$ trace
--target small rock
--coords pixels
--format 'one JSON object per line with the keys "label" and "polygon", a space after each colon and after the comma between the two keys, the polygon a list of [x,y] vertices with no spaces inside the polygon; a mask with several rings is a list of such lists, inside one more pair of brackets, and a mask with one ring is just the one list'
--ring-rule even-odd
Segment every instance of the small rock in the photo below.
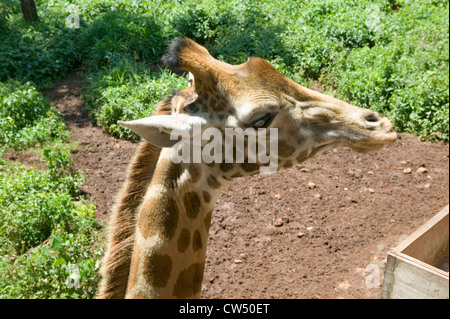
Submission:
{"label": "small rock", "polygon": [[281,199],[281,195],[280,194],[276,194],[273,196],[277,199]]}
{"label": "small rock", "polygon": [[416,173],[421,174],[427,173],[429,171],[424,167],[419,167],[416,172]]}
{"label": "small rock", "polygon": [[368,171],[367,174],[372,175],[374,175],[374,172],[372,171]]}
{"label": "small rock", "polygon": [[311,231],[313,228],[313,226],[310,226],[306,228],[308,229],[306,230]]}
{"label": "small rock", "polygon": [[313,196],[318,199],[322,199],[322,195],[318,193]]}
{"label": "small rock", "polygon": [[409,166],[407,169],[406,167],[403,171],[404,174],[409,174],[413,171],[412,170]]}
{"label": "small rock", "polygon": [[431,185],[432,184],[428,183],[424,185],[418,185],[417,188],[420,189],[429,189]]}
{"label": "small rock", "polygon": [[346,173],[353,176],[355,173],[353,170],[350,170]]}
{"label": "small rock", "polygon": [[368,188],[368,191],[373,194],[374,192],[375,194],[375,190],[372,188]]}
{"label": "small rock", "polygon": [[297,235],[298,238],[300,238],[304,237],[305,233],[303,232],[299,232]]}
{"label": "small rock", "polygon": [[280,227],[284,225],[283,219],[281,218],[279,218],[275,220],[274,225],[276,227]]}
{"label": "small rock", "polygon": [[314,189],[316,186],[316,184],[312,182],[309,182],[307,185],[309,189]]}
{"label": "small rock", "polygon": [[235,258],[234,263],[238,264],[242,263],[242,260],[238,259],[236,259]]}

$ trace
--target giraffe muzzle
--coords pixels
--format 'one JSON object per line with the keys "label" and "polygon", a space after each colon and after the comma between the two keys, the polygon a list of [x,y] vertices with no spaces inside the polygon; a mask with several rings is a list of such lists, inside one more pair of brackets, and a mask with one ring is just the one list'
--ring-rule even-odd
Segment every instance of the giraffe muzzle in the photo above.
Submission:
{"label": "giraffe muzzle", "polygon": [[356,151],[361,152],[365,152],[373,150],[377,150],[381,148],[386,145],[395,143],[397,139],[397,133],[395,132],[392,124],[388,118],[383,116],[377,112],[366,110],[363,111],[367,111],[362,114],[359,123],[363,127],[364,133],[367,137],[361,141],[352,144],[350,147]]}

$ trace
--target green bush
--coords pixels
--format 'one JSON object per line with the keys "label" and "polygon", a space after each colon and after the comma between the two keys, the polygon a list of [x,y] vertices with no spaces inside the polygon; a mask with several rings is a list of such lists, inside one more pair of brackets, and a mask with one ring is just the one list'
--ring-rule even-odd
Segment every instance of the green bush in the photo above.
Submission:
{"label": "green bush", "polygon": [[328,92],[352,103],[379,111],[390,117],[399,132],[412,132],[424,139],[448,139],[449,124],[448,67],[448,2],[440,0],[406,1],[386,0],[382,1],[362,0],[327,0],[296,2],[268,1],[261,2],[251,1],[244,2],[231,0],[218,4],[214,2],[199,3],[195,2],[182,8],[174,8],[172,22],[177,33],[187,35],[206,46],[212,54],[230,63],[243,63],[249,55],[256,55],[267,59],[279,70],[303,85],[319,81]]}
{"label": "green bush", "polygon": [[68,136],[64,123],[60,115],[56,109],[50,105],[48,101],[41,95],[31,83],[22,84],[14,80],[10,80],[5,83],[0,82],[0,148],[5,148],[20,149],[41,143],[54,140],[65,140]]}
{"label": "green bush", "polygon": [[58,225],[63,225],[65,230],[70,230],[76,221],[76,211],[77,205],[72,198],[85,180],[79,171],[75,171],[69,166],[73,163],[68,152],[47,149],[43,151],[43,161],[46,162],[47,170],[43,171],[33,171],[33,170],[6,166],[1,176],[0,211],[0,222],[2,230],[0,244],[0,253],[7,253],[22,254],[28,249],[39,244],[50,236],[52,230]]}
{"label": "green bush", "polygon": [[[63,22],[58,20],[54,21],[47,20],[49,17],[43,12],[39,12],[40,20],[29,23],[24,20],[21,13],[12,14],[12,10],[8,9],[9,14],[4,17],[0,20],[0,29],[5,30],[0,33],[0,81],[6,81],[9,79],[13,79],[24,82],[31,81],[33,85],[40,89],[52,87],[54,81],[67,75],[78,63],[78,57],[75,46],[75,34],[74,30],[66,29]],[[2,12],[0,7],[0,17]]]}
{"label": "green bush", "polygon": [[272,13],[268,11],[257,1],[233,1],[224,2],[208,1],[200,3],[193,1],[191,5],[173,8],[171,21],[177,35],[187,36],[204,45],[208,48],[211,54],[229,63],[237,64],[245,62],[249,56],[257,56],[268,59],[274,59],[285,54],[284,46],[280,38],[284,28],[281,24],[274,23]]}
{"label": "green bush", "polygon": [[[172,38],[185,35],[206,46],[215,57],[230,63],[243,63],[251,54],[268,60],[282,72],[304,85],[320,82],[327,91],[352,103],[378,110],[391,117],[397,130],[412,132],[424,139],[448,139],[448,93],[445,87],[448,80],[448,0],[388,0],[246,1],[230,0],[217,2],[192,0],[168,2],[153,0],[146,1],[126,0],[77,0],[65,1],[37,0],[40,22],[25,23],[16,2],[7,0],[0,10],[3,16],[0,20],[0,48],[4,54],[0,55],[0,80],[11,78],[33,82],[36,87],[42,88],[80,65],[95,92],[86,94],[93,116],[110,132],[122,138],[136,138],[113,125],[113,119],[126,114],[131,107],[124,103],[137,103],[136,109],[143,108],[123,86],[137,85],[139,90],[143,90],[142,81],[124,81],[118,86],[106,87],[104,82],[121,75],[126,69],[143,78],[149,77],[149,69],[158,70],[159,58]],[[65,26],[65,20],[72,11],[80,15],[80,29],[70,29]],[[174,83],[169,80],[159,84],[166,88]],[[102,106],[108,107],[104,114],[100,114]]]}
{"label": "green bush", "polygon": [[0,298],[19,299],[56,299],[65,298],[69,299],[93,298],[100,278],[98,273],[101,265],[99,258],[102,253],[102,249],[92,249],[96,245],[94,236],[81,233],[69,233],[59,230],[55,230],[47,242],[14,259],[4,256],[0,257]]}
{"label": "green bush", "polygon": [[0,30],[2,33],[10,31],[8,20],[9,17],[12,12],[11,11],[9,7],[2,3],[0,3]]}
{"label": "green bush", "polygon": [[145,66],[131,63],[125,61],[121,64],[116,66],[109,70],[94,75],[89,81],[91,84],[84,92],[88,107],[93,112],[96,122],[102,126],[106,131],[117,137],[133,140],[139,140],[138,136],[129,130],[122,127],[116,124],[118,120],[131,120],[149,116],[153,113],[156,106],[159,101],[170,93],[170,90],[184,88],[187,84],[187,80],[172,73],[166,70],[158,72],[150,72],[145,70]]}
{"label": "green bush", "polygon": [[137,15],[119,11],[113,11],[100,16],[80,31],[78,45],[83,64],[89,72],[94,72],[105,67],[116,64],[118,60],[127,58],[136,61],[146,62],[147,64],[158,63],[169,41],[167,34],[163,33],[163,27],[160,22],[152,16],[148,16],[143,14]]}
{"label": "green bush", "polygon": [[45,149],[42,158],[48,168],[44,171],[40,171],[21,165],[11,165],[2,160],[0,167],[0,298],[93,298],[98,281],[99,259],[103,249],[95,244],[97,223],[95,219],[95,207],[77,198],[76,193],[84,178],[79,171],[74,171],[70,166],[72,162],[68,152]]}
{"label": "green bush", "polygon": [[449,123],[449,80],[448,47],[449,43],[448,4],[441,1],[424,1],[405,2],[389,26],[384,26],[385,30],[395,31],[387,42],[373,47],[361,47],[353,50],[329,68],[329,72],[324,78],[336,88],[335,93],[339,96],[363,107],[368,107],[386,114],[394,123],[397,130],[414,133],[424,139],[433,139],[440,138],[448,141]]}

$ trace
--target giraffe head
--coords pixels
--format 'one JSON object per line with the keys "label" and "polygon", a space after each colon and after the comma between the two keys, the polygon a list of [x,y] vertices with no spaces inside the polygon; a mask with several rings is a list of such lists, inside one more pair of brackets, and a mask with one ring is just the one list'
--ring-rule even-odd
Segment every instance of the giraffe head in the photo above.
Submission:
{"label": "giraffe head", "polygon": [[[262,58],[250,57],[247,62],[239,65],[231,65],[214,59],[205,48],[187,38],[179,38],[172,43],[162,59],[168,67],[186,70],[191,74],[189,87],[176,93],[171,97],[160,103],[158,108],[163,115],[153,116],[133,121],[118,123],[131,129],[154,145],[165,147],[173,147],[178,141],[170,138],[171,133],[178,131],[191,138],[195,135],[195,127],[201,127],[200,133],[209,128],[214,128],[224,133],[227,129],[254,129],[255,134],[259,137],[262,129],[276,128],[277,158],[277,169],[294,165],[323,152],[338,147],[349,147],[359,152],[375,150],[396,141],[396,135],[389,120],[376,112],[358,107],[301,86],[280,73]],[[210,164],[211,167],[219,167],[226,179],[258,173],[258,168],[264,165],[261,161],[252,162],[248,160],[248,144],[249,136],[245,136],[244,150],[234,149],[233,162],[221,161]],[[266,134],[263,141],[258,139],[259,145],[274,143]],[[244,153],[244,162],[239,164],[235,162],[239,151]]]}
{"label": "giraffe head", "polygon": [[[104,288],[108,296],[145,297],[170,297],[189,298],[200,295],[206,251],[206,241],[215,201],[225,181],[237,177],[255,174],[268,164],[259,157],[275,158],[277,170],[291,166],[332,148],[346,146],[360,152],[375,150],[396,140],[396,135],[389,120],[375,112],[357,107],[303,87],[282,75],[263,59],[255,57],[240,65],[231,65],[214,59],[205,48],[186,38],[179,38],[171,44],[163,60],[169,67],[187,70],[192,76],[189,87],[160,102],[153,116],[133,121],[118,123],[131,129],[150,143],[143,143],[131,167],[129,181],[114,213],[117,219],[109,249]],[[184,144],[189,148],[188,164],[180,164],[172,160],[180,150],[185,151]],[[245,132],[244,136],[227,140],[229,130]],[[207,161],[204,157],[205,150],[213,150],[214,162]],[[232,150],[231,161],[228,155],[227,147]],[[251,159],[256,148],[258,157]]]}

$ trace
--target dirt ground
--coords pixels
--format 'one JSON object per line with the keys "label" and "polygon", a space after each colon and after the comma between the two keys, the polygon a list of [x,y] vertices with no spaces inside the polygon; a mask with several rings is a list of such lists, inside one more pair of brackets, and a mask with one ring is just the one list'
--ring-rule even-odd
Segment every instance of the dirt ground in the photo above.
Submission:
{"label": "dirt ground", "polygon": [[[276,174],[235,179],[223,192],[216,204],[210,232],[202,298],[379,298],[387,254],[391,249],[449,203],[449,146],[445,143],[420,142],[416,137],[402,134],[397,143],[374,153],[361,154],[345,149],[333,150],[300,165]],[[99,220],[106,221],[116,194],[123,182],[128,164],[136,148],[136,144],[111,138],[93,125],[84,111],[80,92],[83,82],[77,74],[57,82],[55,89],[43,93],[61,112],[72,132],[72,140],[79,140],[79,147],[72,154],[76,169],[82,170],[88,179],[82,190],[88,198],[93,198]],[[40,160],[27,153],[10,152],[7,157],[35,164]]]}

